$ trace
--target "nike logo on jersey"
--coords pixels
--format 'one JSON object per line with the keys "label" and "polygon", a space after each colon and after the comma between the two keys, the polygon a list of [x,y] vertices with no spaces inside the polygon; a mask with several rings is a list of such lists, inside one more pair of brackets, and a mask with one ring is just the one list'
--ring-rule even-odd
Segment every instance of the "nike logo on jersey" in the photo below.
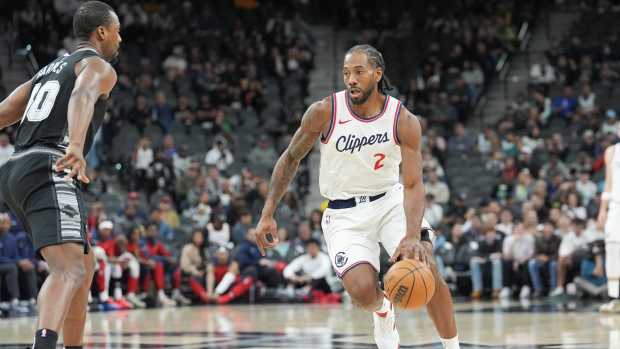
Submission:
{"label": "nike logo on jersey", "polygon": [[356,151],[360,151],[364,146],[389,142],[388,132],[384,132],[383,134],[372,135],[369,137],[364,136],[358,139],[355,135],[340,136],[336,142],[336,147],[337,151],[342,152],[347,152],[353,153]]}
{"label": "nike logo on jersey", "polygon": [[339,124],[345,124],[353,120],[350,119],[348,120],[339,120]]}

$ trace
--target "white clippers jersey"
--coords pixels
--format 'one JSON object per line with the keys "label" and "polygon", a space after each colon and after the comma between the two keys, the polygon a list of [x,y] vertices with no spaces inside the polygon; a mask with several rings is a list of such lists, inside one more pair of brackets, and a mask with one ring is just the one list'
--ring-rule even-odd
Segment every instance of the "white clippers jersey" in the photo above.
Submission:
{"label": "white clippers jersey", "polygon": [[618,204],[620,204],[620,143],[614,144],[614,150],[612,160],[612,195],[611,202]]}
{"label": "white clippers jersey", "polygon": [[330,200],[347,199],[356,196],[370,196],[386,192],[399,182],[399,166],[401,162],[401,155],[399,142],[395,132],[401,104],[397,99],[387,96],[383,109],[378,115],[368,119],[364,119],[356,115],[350,106],[346,90],[332,94],[332,120],[328,133],[321,138],[321,152],[319,182],[321,195]]}

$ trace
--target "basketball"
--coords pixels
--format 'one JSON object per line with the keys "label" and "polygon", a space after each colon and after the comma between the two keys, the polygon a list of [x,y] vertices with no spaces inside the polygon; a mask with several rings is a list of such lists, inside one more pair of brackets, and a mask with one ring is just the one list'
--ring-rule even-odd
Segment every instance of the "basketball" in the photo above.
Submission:
{"label": "basketball", "polygon": [[431,268],[418,260],[409,259],[405,259],[394,264],[388,271],[384,278],[384,288],[387,295],[391,302],[399,308],[416,309],[428,303],[434,294],[435,288],[435,281]]}

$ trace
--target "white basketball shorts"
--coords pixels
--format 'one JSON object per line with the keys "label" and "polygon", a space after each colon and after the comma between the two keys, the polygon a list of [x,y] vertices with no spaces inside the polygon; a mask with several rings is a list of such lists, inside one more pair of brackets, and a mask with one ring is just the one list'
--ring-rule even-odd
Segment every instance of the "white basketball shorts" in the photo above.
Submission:
{"label": "white basketball shorts", "polygon": [[[363,263],[369,263],[378,273],[380,266],[380,247],[378,243],[382,243],[388,254],[392,256],[400,242],[406,234],[406,220],[403,202],[404,194],[403,186],[399,183],[387,192],[383,197],[371,202],[358,203],[355,207],[342,209],[333,209],[327,208],[324,212],[322,220],[322,227],[332,265],[337,275],[341,278],[350,268]],[[421,227],[430,227],[424,219]],[[430,240],[434,242],[434,237],[431,232]]]}

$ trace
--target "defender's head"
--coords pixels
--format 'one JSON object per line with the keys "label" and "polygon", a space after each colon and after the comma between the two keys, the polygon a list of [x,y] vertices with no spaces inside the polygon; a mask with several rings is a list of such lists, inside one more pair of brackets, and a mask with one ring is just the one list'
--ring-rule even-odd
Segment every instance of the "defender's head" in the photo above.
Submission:
{"label": "defender's head", "polygon": [[363,104],[375,90],[384,93],[393,88],[384,74],[385,70],[385,62],[382,55],[377,49],[369,45],[365,44],[354,46],[348,50],[344,58],[343,73],[344,83],[349,94],[350,100],[353,104]]}
{"label": "defender's head", "polygon": [[91,42],[95,47],[99,48],[104,58],[108,61],[114,60],[118,55],[119,45],[122,40],[120,34],[120,23],[117,15],[113,9],[105,3],[100,1],[87,1],[80,5],[73,17],[73,29],[75,37],[79,40]]}

